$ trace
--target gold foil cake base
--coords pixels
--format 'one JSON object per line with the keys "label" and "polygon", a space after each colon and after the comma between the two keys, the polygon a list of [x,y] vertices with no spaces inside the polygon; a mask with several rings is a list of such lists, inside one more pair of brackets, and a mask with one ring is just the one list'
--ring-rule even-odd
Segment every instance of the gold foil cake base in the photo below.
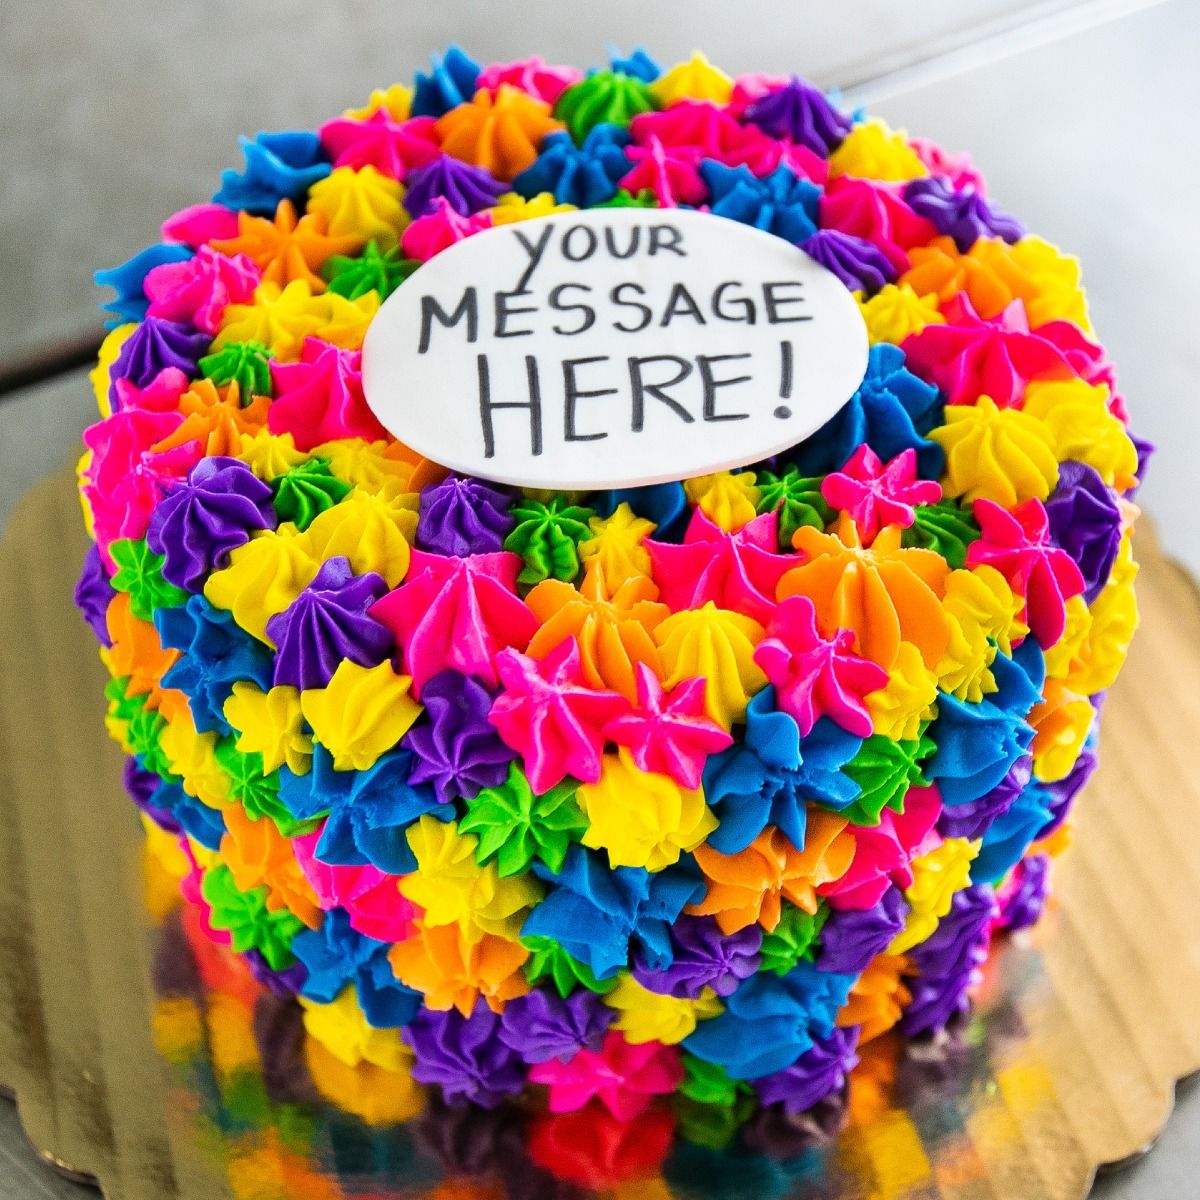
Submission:
{"label": "gold foil cake base", "polygon": [[586,1196],[585,1177],[621,1200],[810,1197],[825,1200],[1080,1200],[1099,1165],[1132,1156],[1151,1143],[1171,1110],[1174,1081],[1200,1068],[1200,839],[1194,835],[1200,783],[1189,764],[1200,732],[1200,594],[1143,533],[1139,538],[1141,628],[1126,670],[1105,706],[1100,769],[1076,810],[1073,846],[1055,865],[1053,901],[1038,928],[999,944],[980,988],[976,1010],[954,1044],[904,1047],[889,1038],[869,1046],[851,1087],[845,1125],[830,1141],[811,1128],[760,1132],[758,1155],[674,1145],[660,1167],[662,1126],[647,1117],[633,1131],[645,1144],[609,1144],[584,1125],[442,1107],[369,1068],[351,1071],[305,1038],[295,1005],[253,989],[189,928],[189,914],[172,902],[173,884],[146,863],[137,815],[121,786],[121,756],[104,733],[103,674],[92,637],[70,604],[84,545],[72,478],[63,474],[34,489],[15,515],[0,552],[0,1087],[16,1094],[28,1136],[51,1165],[98,1181],[109,1200],[367,1200]]}

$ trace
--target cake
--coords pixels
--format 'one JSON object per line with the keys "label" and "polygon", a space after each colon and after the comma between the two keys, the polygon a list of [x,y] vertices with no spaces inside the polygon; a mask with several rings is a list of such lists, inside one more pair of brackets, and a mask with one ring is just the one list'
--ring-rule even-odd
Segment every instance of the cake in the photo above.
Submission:
{"label": "cake", "polygon": [[[482,66],[454,47],[409,87],[395,84],[311,132],[259,133],[209,201],[168,217],[159,242],[96,278],[115,293],[93,381],[101,419],[86,431],[78,481],[91,545],[75,595],[108,667],[107,719],[152,851],[174,870],[201,926],[276,994],[297,997],[309,1035],[346,1066],[367,1062],[445,1100],[489,1108],[514,1099],[558,1113],[687,1114],[692,1128],[806,1113],[842,1095],[863,1046],[885,1034],[937,1041],[959,1028],[995,935],[1036,921],[1076,796],[1096,763],[1098,711],[1135,631],[1133,500],[1150,447],[1132,436],[1113,370],[1092,329],[1077,263],[997,206],[968,160],[854,113],[798,77],[728,76],[700,55],[664,71],[642,51],[588,71],[531,60]],[[534,301],[529,272],[497,290],[501,257],[523,245],[533,271],[552,235],[579,271]],[[635,232],[647,257],[609,290],[590,284],[631,254]],[[745,280],[757,255],[806,281]],[[769,381],[724,360],[754,358],[779,345]],[[537,368],[555,339],[579,338],[579,357]],[[652,360],[673,361],[671,382],[637,375]],[[629,377],[574,374],[612,359]],[[419,350],[397,333],[423,320]],[[483,442],[461,433],[483,412]]]}

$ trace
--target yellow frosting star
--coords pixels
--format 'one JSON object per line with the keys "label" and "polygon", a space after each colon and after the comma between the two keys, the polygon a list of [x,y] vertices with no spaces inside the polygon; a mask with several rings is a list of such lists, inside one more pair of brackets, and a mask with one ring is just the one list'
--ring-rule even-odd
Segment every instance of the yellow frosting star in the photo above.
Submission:
{"label": "yellow frosting star", "polygon": [[88,375],[101,417],[107,417],[112,414],[109,393],[111,382],[111,370],[117,359],[124,343],[137,327],[137,323],[128,323],[116,327],[107,333],[98,352],[98,360]]}
{"label": "yellow frosting star", "polygon": [[735,473],[723,471],[712,474],[695,477],[685,481],[684,486],[688,500],[699,507],[720,528],[732,533],[755,518],[761,493],[757,486],[755,473],[747,471]]}
{"label": "yellow frosting star", "polygon": [[501,195],[498,199],[496,205],[490,208],[493,226],[500,226],[565,212],[577,211],[577,206],[566,203],[558,203],[554,195],[549,192],[540,193],[530,198],[526,198],[513,191]]}
{"label": "yellow frosting star", "polygon": [[649,90],[661,106],[665,107],[682,100],[694,100],[707,101],[717,105],[728,104],[732,95],[734,81],[729,75],[712,64],[703,53],[696,51],[691,58],[672,67],[649,85]]}
{"label": "yellow frosting star", "polygon": [[359,438],[348,438],[320,444],[311,453],[326,460],[334,476],[368,494],[381,496],[416,514],[418,507],[418,495],[410,485],[413,477],[415,457],[398,443],[381,441],[369,442]]}
{"label": "yellow frosting star", "polygon": [[396,587],[406,574],[411,557],[410,542],[415,533],[417,514],[405,499],[388,500],[356,491],[339,503],[319,514],[306,531],[310,553],[321,563],[339,555],[348,558],[354,574],[379,573],[391,588]]}
{"label": "yellow frosting star", "polygon": [[1055,644],[1043,651],[1047,678],[1065,680],[1071,670],[1073,664],[1085,650],[1092,627],[1093,616],[1082,595],[1069,597],[1064,606],[1066,623],[1063,634]]}
{"label": "yellow frosting star", "polygon": [[868,331],[868,339],[872,345],[883,342],[899,345],[909,335],[918,333],[928,325],[945,323],[938,307],[938,297],[932,294],[920,295],[907,283],[887,285],[868,299],[862,291],[854,293]]}
{"label": "yellow frosting star", "polygon": [[360,246],[373,239],[382,252],[395,248],[410,218],[402,203],[404,189],[401,184],[368,165],[358,169],[339,167],[312,186],[308,195],[307,212],[319,215],[325,219],[327,235],[332,237],[351,236],[356,238]]}
{"label": "yellow frosting star", "polygon": [[315,297],[306,281],[296,280],[281,289],[277,284],[265,283],[256,288],[253,302],[248,304],[231,304],[224,310],[219,331],[213,343],[214,352],[233,342],[257,341],[268,347],[277,361],[298,361],[305,337],[318,336],[326,320],[329,305],[321,298]]}
{"label": "yellow frosting star", "polygon": [[930,719],[938,691],[938,677],[925,666],[919,649],[911,642],[901,642],[886,686],[866,695],[866,705],[872,720],[874,733],[895,740],[913,740],[918,736],[922,720]]}
{"label": "yellow frosting star", "polygon": [[342,349],[351,350],[360,350],[368,326],[380,307],[379,295],[374,289],[357,298],[351,300],[329,291],[319,298],[323,321],[315,336]]}
{"label": "yellow frosting star", "polygon": [[1074,767],[1097,712],[1086,698],[1070,690],[1059,680],[1047,680],[1044,690],[1044,700],[1031,711],[1029,721],[1035,731],[1031,747],[1034,777],[1044,782],[1054,782],[1065,778]]}
{"label": "yellow frosting star", "polygon": [[426,928],[456,924],[467,941],[477,941],[486,933],[512,941],[517,938],[527,910],[541,899],[542,887],[530,874],[500,878],[495,861],[482,866],[476,862],[477,836],[459,832],[456,822],[441,822],[426,813],[408,830],[407,840],[417,861],[417,870],[401,879],[399,887],[402,894],[423,909],[422,922]]}
{"label": "yellow frosting star", "polygon": [[1092,606],[1090,628],[1072,661],[1064,680],[1066,686],[1080,695],[1092,695],[1111,686],[1123,665],[1131,641],[1139,622],[1139,613],[1133,584],[1138,568],[1132,557],[1131,538],[1126,533],[1110,580]]}
{"label": "yellow frosting star", "polygon": [[1057,484],[1058,464],[1051,428],[1034,413],[1013,408],[1000,409],[990,397],[981,395],[974,405],[950,405],[945,408],[945,424],[932,430],[928,436],[946,451],[946,466],[942,482],[945,495],[970,502],[986,497],[1008,509],[1033,496],[1044,501]]}
{"label": "yellow frosting star", "polygon": [[1025,633],[1025,627],[1016,620],[1023,606],[1023,600],[1014,594],[1004,577],[994,568],[985,565],[968,570],[955,570],[947,578],[943,604],[950,635],[945,652],[936,668],[938,685],[945,691],[971,703],[979,703],[985,695],[998,690],[990,669],[998,647],[1006,654],[1010,654],[1012,637]]}
{"label": "yellow frosting star", "polygon": [[304,997],[299,998],[304,1011],[303,1021],[307,1032],[347,1066],[354,1067],[364,1061],[394,1072],[406,1073],[412,1060],[412,1052],[402,1038],[399,1029],[378,1029],[371,1026],[362,1011],[353,986],[347,986],[332,1003],[321,1004]]}
{"label": "yellow frosting star", "polygon": [[335,770],[366,771],[382,753],[396,745],[421,712],[421,707],[410,697],[411,677],[398,675],[387,661],[369,669],[344,659],[339,665],[325,688],[303,690],[300,697],[301,711],[313,730],[315,740],[331,753]]}
{"label": "yellow frosting star", "polygon": [[687,610],[674,614],[655,628],[654,637],[660,648],[666,677],[663,683],[664,690],[669,691],[686,678],[701,677],[706,681],[706,708],[710,716],[727,730],[743,718],[749,699],[766,685],[768,679],[754,660],[754,649],[765,634],[763,627],[751,618],[736,612],[720,609],[710,600],[700,609]]}
{"label": "yellow frosting star", "polygon": [[699,997],[693,1000],[658,994],[644,987],[628,973],[622,973],[616,986],[603,996],[604,1003],[619,1014],[611,1027],[623,1033],[629,1044],[640,1044],[655,1041],[668,1045],[677,1044],[693,1033],[699,1020],[712,1019],[725,1010],[712,988],[705,987]]}
{"label": "yellow frosting star", "polygon": [[893,939],[885,951],[890,955],[902,954],[923,942],[934,932],[941,918],[950,911],[954,894],[969,884],[971,863],[979,852],[980,842],[950,837],[932,851],[915,859],[912,864],[913,883],[903,892],[910,908],[904,928]]}
{"label": "yellow frosting star", "polygon": [[284,523],[274,531],[263,531],[252,536],[250,541],[230,552],[228,566],[212,573],[204,584],[204,595],[215,607],[232,612],[237,625],[274,649],[274,641],[266,634],[266,623],[270,617],[284,611],[316,575],[319,565],[306,535],[299,534],[294,524]]}
{"label": "yellow frosting star", "polygon": [[244,754],[257,753],[262,757],[264,772],[269,774],[285,763],[294,774],[300,775],[309,772],[312,755],[312,737],[304,731],[300,702],[300,692],[292,686],[276,686],[265,693],[250,681],[238,681],[233,684],[232,693],[223,706],[224,717],[238,734],[237,749]]}
{"label": "yellow frosting star", "polygon": [[163,728],[160,735],[160,748],[170,763],[172,772],[181,777],[183,790],[212,809],[222,809],[230,804],[229,778],[218,762],[215,753],[217,738],[216,732],[199,733],[196,729],[189,711],[185,709],[172,717]]}
{"label": "yellow frosting star", "polygon": [[254,434],[242,437],[237,456],[247,464],[259,479],[268,482],[286,473],[293,467],[308,460],[308,456],[296,449],[291,433],[273,434],[264,428]]}
{"label": "yellow frosting star", "polygon": [[593,784],[582,784],[575,795],[590,824],[581,841],[585,847],[606,850],[610,867],[642,867],[654,873],[677,862],[682,852],[691,852],[718,824],[700,789],[686,790],[668,776],[644,772],[634,762],[628,750],[624,748],[604,755],[600,780]]}
{"label": "yellow frosting star", "polygon": [[651,558],[643,543],[656,529],[654,522],[635,515],[629,504],[623,501],[608,518],[594,516],[588,521],[592,536],[579,544],[579,557],[586,565],[595,560],[609,589],[618,589],[627,579],[651,574]]}
{"label": "yellow frosting star", "polygon": [[830,179],[846,175],[880,181],[905,181],[925,176],[929,172],[909,143],[903,131],[893,131],[883,120],[873,119],[856,125],[829,158]]}
{"label": "yellow frosting star", "polygon": [[1136,483],[1137,451],[1121,420],[1108,410],[1109,390],[1103,385],[1092,386],[1078,379],[1059,381],[1032,382],[1027,386],[1022,407],[1025,414],[1042,421],[1049,432],[1054,453],[1060,462],[1070,460],[1086,463],[1096,469],[1106,483],[1120,490],[1128,489]]}
{"label": "yellow frosting star", "polygon": [[411,112],[412,90],[403,84],[395,83],[384,89],[373,89],[366,104],[359,108],[347,108],[343,114],[347,118],[358,121],[364,121],[383,108],[393,120],[399,123],[408,119]]}
{"label": "yellow frosting star", "polygon": [[1085,291],[1081,282],[1081,267],[1078,259],[1063,252],[1052,244],[1029,234],[1011,245],[999,239],[980,238],[970,250],[971,257],[988,266],[1013,294],[1023,300],[1031,327],[1035,328],[1051,320],[1070,320],[1090,335],[1092,330]]}

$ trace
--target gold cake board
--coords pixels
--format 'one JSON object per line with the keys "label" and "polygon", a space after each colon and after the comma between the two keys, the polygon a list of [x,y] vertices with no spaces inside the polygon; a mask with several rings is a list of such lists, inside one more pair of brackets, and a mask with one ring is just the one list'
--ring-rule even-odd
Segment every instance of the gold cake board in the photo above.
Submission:
{"label": "gold cake board", "polygon": [[[866,1200],[1080,1200],[1100,1165],[1132,1156],[1152,1143],[1169,1114],[1175,1081],[1200,1068],[1200,836],[1200,779],[1189,764],[1200,738],[1200,594],[1143,530],[1137,543],[1142,624],[1126,670],[1105,706],[1100,768],[1076,811],[1073,846],[1055,866],[1053,904],[1037,929],[999,945],[961,1045],[941,1057],[926,1047],[865,1075],[852,1087],[847,1126],[785,1194]],[[210,1120],[200,1081],[214,1077],[204,1054],[225,1052],[201,1036],[184,1071],[157,1051],[153,1028],[167,1018],[153,978],[161,915],[147,909],[140,826],[120,783],[121,756],[104,731],[103,668],[69,598],[85,547],[71,476],[63,474],[33,489],[15,514],[0,552],[0,1087],[16,1095],[24,1128],[45,1159],[62,1170],[98,1181],[109,1200],[265,1200],[294,1194],[336,1200],[370,1196],[501,1196],[503,1191],[455,1188],[427,1171],[410,1180],[398,1166],[365,1181],[317,1139],[315,1118],[296,1132],[297,1116],[319,1110],[319,1099],[277,1110],[260,1106],[254,1127]],[[651,1176],[614,1186],[611,1195],[663,1199],[715,1194]],[[388,1162],[388,1139],[407,1138],[406,1127],[364,1123],[355,1136]],[[261,1168],[268,1147],[286,1140],[272,1171]]]}

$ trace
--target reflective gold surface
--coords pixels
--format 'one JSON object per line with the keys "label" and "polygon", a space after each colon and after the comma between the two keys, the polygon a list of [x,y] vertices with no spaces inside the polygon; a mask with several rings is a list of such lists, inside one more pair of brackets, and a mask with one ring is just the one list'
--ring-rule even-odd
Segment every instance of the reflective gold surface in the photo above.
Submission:
{"label": "reflective gold surface", "polygon": [[1174,1079],[1200,1068],[1200,839],[1194,835],[1200,786],[1189,764],[1200,737],[1200,599],[1193,585],[1141,536],[1143,623],[1128,668],[1106,705],[1101,768],[1077,811],[1074,846],[1056,865],[1054,904],[1038,930],[1002,945],[988,969],[975,1015],[954,1044],[908,1048],[888,1039],[868,1047],[851,1087],[843,1129],[830,1139],[838,1111],[782,1129],[759,1123],[751,1150],[709,1150],[719,1132],[683,1115],[673,1139],[671,1113],[653,1112],[623,1131],[577,1115],[558,1119],[508,1106],[491,1113],[443,1107],[386,1079],[347,1069],[305,1039],[294,1005],[262,993],[191,929],[168,880],[143,862],[141,829],[120,784],[120,755],[103,732],[103,671],[69,597],[84,545],[70,477],[50,479],[27,497],[0,551],[0,1085],[16,1092],[27,1131],[49,1162],[99,1180],[110,1200],[270,1200],[560,1198],[605,1195],[627,1200],[748,1198],[1074,1200],[1085,1195],[1096,1165],[1131,1155],[1150,1142],[1169,1111]]}

